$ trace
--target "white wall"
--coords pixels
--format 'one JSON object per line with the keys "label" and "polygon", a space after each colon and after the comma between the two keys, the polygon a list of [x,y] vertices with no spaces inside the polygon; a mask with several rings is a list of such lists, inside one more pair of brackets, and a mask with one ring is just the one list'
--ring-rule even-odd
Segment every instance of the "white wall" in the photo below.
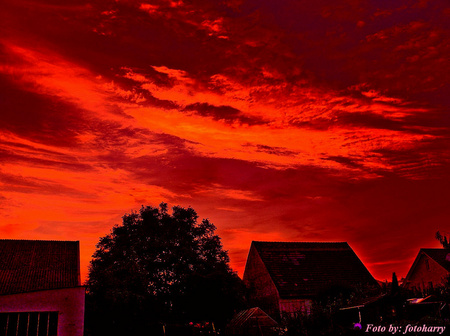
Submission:
{"label": "white wall", "polygon": [[39,312],[58,311],[58,336],[82,336],[84,328],[85,287],[77,287],[75,288],[59,289],[7,295],[0,295],[0,312]]}

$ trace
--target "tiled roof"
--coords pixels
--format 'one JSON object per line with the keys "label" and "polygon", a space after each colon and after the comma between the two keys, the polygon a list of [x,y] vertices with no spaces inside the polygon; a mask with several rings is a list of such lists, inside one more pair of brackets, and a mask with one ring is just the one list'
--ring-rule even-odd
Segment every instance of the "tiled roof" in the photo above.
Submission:
{"label": "tiled roof", "polygon": [[439,248],[429,248],[420,250],[423,252],[431,258],[448,271],[450,272],[450,251],[449,249]]}
{"label": "tiled roof", "polygon": [[0,239],[0,295],[20,293],[41,290],[74,287],[80,286],[79,245],[79,241],[53,241],[31,240],[8,240]]}
{"label": "tiled roof", "polygon": [[348,244],[344,242],[332,243],[298,242],[252,242],[258,252],[278,290],[281,298],[307,297],[316,295],[333,284],[353,286],[359,284],[378,286],[375,280]]}

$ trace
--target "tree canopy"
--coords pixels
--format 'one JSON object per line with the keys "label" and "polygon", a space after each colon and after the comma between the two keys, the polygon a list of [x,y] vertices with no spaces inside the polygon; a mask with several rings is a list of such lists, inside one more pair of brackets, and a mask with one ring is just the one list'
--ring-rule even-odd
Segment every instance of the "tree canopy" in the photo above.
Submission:
{"label": "tree canopy", "polygon": [[450,244],[446,236],[441,234],[439,231],[437,231],[435,237],[441,244],[445,249],[450,249]]}
{"label": "tree canopy", "polygon": [[167,204],[163,203],[158,207],[145,206],[139,211],[124,215],[122,224],[114,226],[111,232],[100,239],[90,265],[87,287],[88,291],[87,323],[95,334],[129,334],[138,335],[165,324],[211,321],[219,325],[224,324],[242,300],[242,287],[240,279],[230,268],[227,252],[223,250],[220,239],[215,233],[215,227],[207,218],[199,222],[197,213],[191,208],[174,207],[172,213],[168,212]]}

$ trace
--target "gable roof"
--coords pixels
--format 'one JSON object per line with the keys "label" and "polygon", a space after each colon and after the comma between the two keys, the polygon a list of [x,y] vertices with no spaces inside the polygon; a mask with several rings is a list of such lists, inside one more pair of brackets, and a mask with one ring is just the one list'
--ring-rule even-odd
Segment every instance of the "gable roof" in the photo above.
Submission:
{"label": "gable roof", "polygon": [[249,309],[243,310],[236,314],[227,326],[227,328],[238,328],[243,326],[247,324],[256,326],[267,327],[275,327],[279,324],[262,310],[258,307],[254,307]]}
{"label": "gable roof", "polygon": [[407,286],[410,279],[414,273],[414,271],[418,264],[421,257],[424,255],[428,256],[429,258],[433,260],[442,267],[448,272],[450,272],[450,250],[442,248],[422,248],[420,250],[406,276],[403,286]]}
{"label": "gable roof", "polygon": [[20,293],[33,291],[73,287],[80,286],[79,245],[79,241],[54,241],[32,240],[14,240],[0,239],[0,295]]}
{"label": "gable roof", "polygon": [[450,249],[438,248],[428,248],[419,250],[427,255],[445,269],[450,272]]}
{"label": "gable roof", "polygon": [[346,242],[317,243],[313,242],[261,242],[255,241],[251,244],[257,251],[268,271],[278,291],[281,298],[306,297],[315,296],[333,284],[348,286],[353,286],[359,284],[369,284],[377,287],[379,285]]}

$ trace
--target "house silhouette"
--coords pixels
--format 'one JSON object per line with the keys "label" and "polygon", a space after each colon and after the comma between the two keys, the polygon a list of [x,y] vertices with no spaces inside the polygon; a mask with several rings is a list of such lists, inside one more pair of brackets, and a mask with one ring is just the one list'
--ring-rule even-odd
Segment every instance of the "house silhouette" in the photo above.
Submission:
{"label": "house silhouette", "polygon": [[51,336],[83,336],[84,323],[85,288],[81,286],[80,275],[79,250],[79,241],[10,240],[1,239],[0,244],[0,334],[22,336],[28,335]]}
{"label": "house silhouette", "polygon": [[271,316],[277,319],[284,314],[309,313],[313,301],[322,293],[335,286],[354,288],[358,286],[379,288],[379,285],[358,257],[346,242],[268,242],[252,241],[243,277],[243,281],[250,290],[250,301],[252,306],[258,306]]}
{"label": "house silhouette", "polygon": [[450,273],[450,249],[438,248],[421,248],[403,283],[404,288],[414,291],[416,294],[423,295],[434,292],[433,290],[444,285]]}

